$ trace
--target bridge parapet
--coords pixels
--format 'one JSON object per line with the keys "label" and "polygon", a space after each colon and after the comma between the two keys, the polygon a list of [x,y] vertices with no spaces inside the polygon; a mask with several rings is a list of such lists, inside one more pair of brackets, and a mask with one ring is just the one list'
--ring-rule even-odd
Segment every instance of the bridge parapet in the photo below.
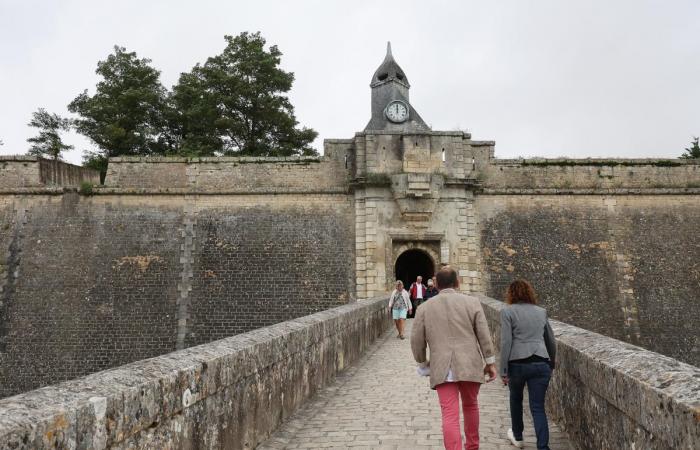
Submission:
{"label": "bridge parapet", "polygon": [[74,449],[137,448],[252,448],[265,439],[310,396],[334,379],[336,373],[359,358],[369,345],[386,330],[390,323],[383,297],[343,306],[213,342],[160,356],[0,400],[0,449],[37,449],[60,448]]}
{"label": "bridge parapet", "polygon": [[[695,449],[700,441],[700,369],[673,359],[612,338],[556,321],[551,321],[557,340],[557,362],[547,398],[548,413],[565,429],[575,447],[585,449]],[[498,346],[500,333],[500,310],[505,307],[505,303],[486,297],[480,297],[495,342]]]}

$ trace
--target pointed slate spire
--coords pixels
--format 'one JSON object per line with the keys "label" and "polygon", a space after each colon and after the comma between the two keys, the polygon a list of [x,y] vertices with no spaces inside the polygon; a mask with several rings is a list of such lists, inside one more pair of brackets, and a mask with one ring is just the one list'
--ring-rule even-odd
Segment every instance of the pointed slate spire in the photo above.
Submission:
{"label": "pointed slate spire", "polygon": [[410,87],[408,80],[403,71],[396,61],[394,59],[392,52],[390,40],[387,44],[387,50],[386,55],[382,63],[375,72],[372,79],[371,86],[375,86],[384,82],[393,81],[399,82],[407,87]]}

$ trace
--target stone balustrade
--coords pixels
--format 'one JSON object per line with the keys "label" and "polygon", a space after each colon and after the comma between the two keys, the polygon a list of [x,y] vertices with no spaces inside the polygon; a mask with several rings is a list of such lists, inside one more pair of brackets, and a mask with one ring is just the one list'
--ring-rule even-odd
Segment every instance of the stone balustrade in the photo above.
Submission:
{"label": "stone balustrade", "polygon": [[[550,417],[566,430],[575,448],[586,449],[660,449],[693,450],[700,442],[700,369],[665,356],[592,332],[556,321],[551,321],[557,341],[557,357],[556,366],[547,396],[547,409]],[[481,300],[496,346],[500,339],[500,311],[506,304],[483,296]]]}
{"label": "stone balustrade", "polygon": [[0,449],[94,449],[115,448],[146,449],[165,448],[228,449],[253,448],[267,437],[308,398],[333,379],[337,372],[358,359],[369,345],[386,330],[390,323],[385,307],[386,297],[346,305],[217,341],[145,360],[0,400]]}

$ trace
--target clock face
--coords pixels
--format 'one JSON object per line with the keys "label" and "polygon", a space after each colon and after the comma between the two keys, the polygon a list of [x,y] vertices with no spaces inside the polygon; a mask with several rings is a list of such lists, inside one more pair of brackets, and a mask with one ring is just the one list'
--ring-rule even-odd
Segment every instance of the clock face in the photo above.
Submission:
{"label": "clock face", "polygon": [[385,114],[388,119],[393,122],[398,123],[404,122],[408,117],[409,114],[408,107],[404,102],[400,101],[393,101],[385,108]]}

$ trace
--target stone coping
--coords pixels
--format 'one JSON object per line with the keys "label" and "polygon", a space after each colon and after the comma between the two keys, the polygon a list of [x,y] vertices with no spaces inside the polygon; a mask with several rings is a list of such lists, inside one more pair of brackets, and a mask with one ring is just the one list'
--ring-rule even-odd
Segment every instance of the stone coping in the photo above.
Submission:
{"label": "stone coping", "polygon": [[70,192],[76,192],[78,188],[73,188],[58,186],[36,186],[38,187],[14,188],[0,188],[0,195],[61,195]]}
{"label": "stone coping", "polygon": [[[217,436],[228,424],[206,423],[205,416],[223,421],[229,420],[229,431],[253,447],[264,438],[307,397],[332,380],[334,374],[355,360],[369,344],[386,330],[391,322],[385,310],[386,296],[349,304],[220,340],[136,362],[0,400],[0,449],[69,448],[161,448],[180,447],[189,434],[180,427],[191,427],[189,438],[203,440],[191,442],[189,448],[197,448],[208,439],[224,439]],[[230,448],[244,447],[244,442],[227,441]],[[220,417],[232,408],[236,411],[234,417]],[[258,414],[267,418],[258,421]]]}
{"label": "stone coping", "polygon": [[229,156],[213,157],[200,157],[158,156],[130,156],[128,157],[113,157],[109,158],[109,162],[120,163],[187,163],[191,164],[196,163],[272,163],[293,163],[322,162],[331,159],[325,156],[300,156],[278,157],[233,157]]}
{"label": "stone coping", "polygon": [[200,195],[204,196],[215,195],[298,195],[302,194],[309,195],[329,195],[348,194],[348,190],[344,188],[330,189],[293,188],[281,187],[271,187],[243,189],[225,189],[177,188],[129,188],[96,186],[93,190],[91,195]]}
{"label": "stone coping", "polygon": [[[220,190],[195,188],[126,188],[95,185],[90,195],[200,195],[204,196],[219,195],[298,195],[302,194],[317,195],[330,195],[349,194],[349,189],[344,188],[315,190],[306,188],[291,189],[287,188],[267,188],[239,190],[227,189]],[[573,189],[551,188],[478,188],[474,195],[594,195],[599,196],[622,195],[700,195],[700,188],[625,188]],[[0,195],[60,195],[65,193],[78,192],[78,188],[72,187],[50,186],[36,186],[38,187],[15,188],[0,188]],[[359,183],[351,183],[350,187],[359,186]],[[372,185],[384,185],[376,183]]]}
{"label": "stone coping", "polygon": [[[608,439],[609,443],[615,435],[629,443],[641,438],[643,444],[640,448],[659,448],[692,449],[700,440],[700,368],[687,364],[666,356],[593,332],[560,322],[551,320],[557,343],[557,367],[554,372],[554,390],[548,396],[548,405],[555,405],[555,416],[559,424],[566,426],[575,442],[577,433],[584,440],[586,435],[597,434],[595,440]],[[557,411],[557,405],[570,400],[562,400],[563,396],[589,399],[592,392],[609,404],[605,407],[598,406],[599,410],[624,414],[629,421],[647,432],[633,435],[634,431],[620,426],[624,421],[613,417],[606,423],[600,423],[597,430],[576,430],[576,424],[567,423],[567,416],[585,415],[589,411]],[[506,307],[504,303],[484,296],[479,296],[498,346],[500,331],[500,310]],[[557,387],[558,383],[569,388],[582,389],[584,393],[558,392]],[[590,442],[578,442],[578,448],[600,448]],[[565,381],[555,380],[562,377],[574,379]],[[644,436],[652,436],[644,443]]]}
{"label": "stone coping", "polygon": [[[21,155],[0,155],[0,163],[5,162],[19,162],[30,163],[43,162],[60,164],[66,166],[75,167],[79,169],[89,170],[93,170],[79,165],[70,163],[61,159],[42,158],[41,156]],[[97,172],[96,170],[93,172]]]}
{"label": "stone coping", "polygon": [[69,162],[60,159],[56,160],[53,159],[30,155],[0,155],[0,163],[5,162],[40,162],[42,161],[50,163],[55,163],[87,170],[91,170],[93,169],[88,169],[80,165],[73,164]]}
{"label": "stone coping", "polygon": [[665,187],[663,188],[483,188],[478,191],[478,195],[696,195],[700,194],[700,187]]}
{"label": "stone coping", "polygon": [[563,167],[570,166],[642,166],[649,165],[659,167],[674,167],[688,165],[700,165],[700,159],[662,158],[517,158],[507,159],[491,158],[490,163],[496,165],[511,165],[533,167],[541,166],[544,167],[552,166],[554,167],[559,166]]}
{"label": "stone coping", "polygon": [[0,162],[5,161],[16,161],[31,162],[35,162],[44,158],[36,157],[38,156],[24,155],[0,155]]}

